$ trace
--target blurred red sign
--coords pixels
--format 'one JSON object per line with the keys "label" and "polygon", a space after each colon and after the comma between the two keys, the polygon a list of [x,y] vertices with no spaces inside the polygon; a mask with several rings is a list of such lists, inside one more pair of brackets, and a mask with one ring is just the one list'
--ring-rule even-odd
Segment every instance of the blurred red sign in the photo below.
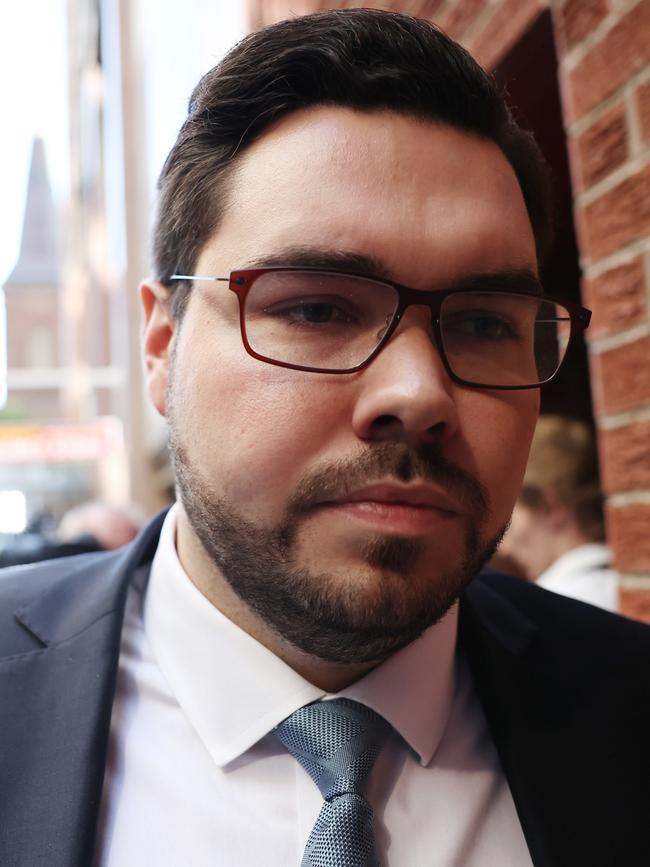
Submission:
{"label": "blurred red sign", "polygon": [[89,423],[36,425],[32,424],[0,424],[0,464],[39,463],[76,463],[95,462],[113,452],[119,447],[122,441],[122,425],[118,418],[104,417]]}

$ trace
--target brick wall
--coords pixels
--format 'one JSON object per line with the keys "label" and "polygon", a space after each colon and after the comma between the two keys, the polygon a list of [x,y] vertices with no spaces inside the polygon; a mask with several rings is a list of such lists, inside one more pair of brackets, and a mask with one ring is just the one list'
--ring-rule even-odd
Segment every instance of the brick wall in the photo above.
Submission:
{"label": "brick wall", "polygon": [[[551,9],[560,64],[559,74],[574,193],[574,210],[583,276],[583,302],[594,310],[593,324],[588,333],[592,388],[599,439],[603,483],[607,498],[607,534],[621,575],[622,611],[650,621],[650,0],[403,0],[365,5],[408,12],[432,20],[465,45],[486,68],[493,69],[544,10]],[[251,27],[257,27],[288,16],[322,9],[363,4],[309,0],[249,0]]]}
{"label": "brick wall", "polygon": [[560,77],[575,196],[575,213],[583,273],[583,300],[595,313],[589,336],[593,395],[599,435],[603,484],[607,497],[607,532],[622,579],[622,611],[650,621],[650,120],[650,0],[568,0],[553,7],[561,66]]}

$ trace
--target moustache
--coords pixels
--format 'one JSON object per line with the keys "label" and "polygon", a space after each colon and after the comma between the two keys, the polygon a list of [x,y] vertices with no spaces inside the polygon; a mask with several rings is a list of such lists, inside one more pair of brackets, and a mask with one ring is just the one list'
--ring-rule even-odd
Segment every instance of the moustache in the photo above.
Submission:
{"label": "moustache", "polygon": [[417,481],[429,482],[438,486],[461,506],[468,516],[477,520],[481,519],[489,512],[489,494],[484,485],[472,475],[444,458],[437,449],[429,445],[413,448],[404,443],[384,442],[369,447],[359,455],[319,466],[299,482],[289,504],[289,513],[291,517],[305,516],[326,501],[347,496],[357,490],[390,478],[406,483]]}

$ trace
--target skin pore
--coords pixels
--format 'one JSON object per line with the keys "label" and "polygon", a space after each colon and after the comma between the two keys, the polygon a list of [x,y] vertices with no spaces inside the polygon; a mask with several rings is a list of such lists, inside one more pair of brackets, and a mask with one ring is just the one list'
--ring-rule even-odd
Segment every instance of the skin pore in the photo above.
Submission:
{"label": "skin pore", "polygon": [[[166,288],[150,280],[142,288],[145,323],[144,347],[149,389],[154,406],[169,420],[172,453],[180,495],[177,537],[178,555],[191,580],[213,605],[312,682],[333,692],[341,688],[439,620],[494,548],[508,522],[522,478],[538,410],[538,391],[476,390],[450,381],[431,339],[429,310],[411,306],[380,356],[356,374],[323,375],[274,367],[247,356],[240,340],[237,299],[225,284],[195,282],[182,323],[169,318]],[[388,112],[362,113],[328,105],[290,114],[264,133],[240,158],[225,218],[199,258],[194,273],[219,276],[271,259],[291,265],[301,255],[316,263],[337,261],[352,271],[360,263],[415,289],[440,291],[477,275],[536,270],[534,239],[519,186],[510,166],[496,145],[451,128]]]}

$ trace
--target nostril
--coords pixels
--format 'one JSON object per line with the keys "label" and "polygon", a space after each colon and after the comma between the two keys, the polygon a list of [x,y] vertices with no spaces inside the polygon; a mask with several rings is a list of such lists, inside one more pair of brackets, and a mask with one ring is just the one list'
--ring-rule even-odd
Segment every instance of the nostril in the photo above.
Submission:
{"label": "nostril", "polygon": [[384,428],[398,421],[398,420],[395,416],[386,414],[377,417],[374,421],[374,426],[380,428]]}

